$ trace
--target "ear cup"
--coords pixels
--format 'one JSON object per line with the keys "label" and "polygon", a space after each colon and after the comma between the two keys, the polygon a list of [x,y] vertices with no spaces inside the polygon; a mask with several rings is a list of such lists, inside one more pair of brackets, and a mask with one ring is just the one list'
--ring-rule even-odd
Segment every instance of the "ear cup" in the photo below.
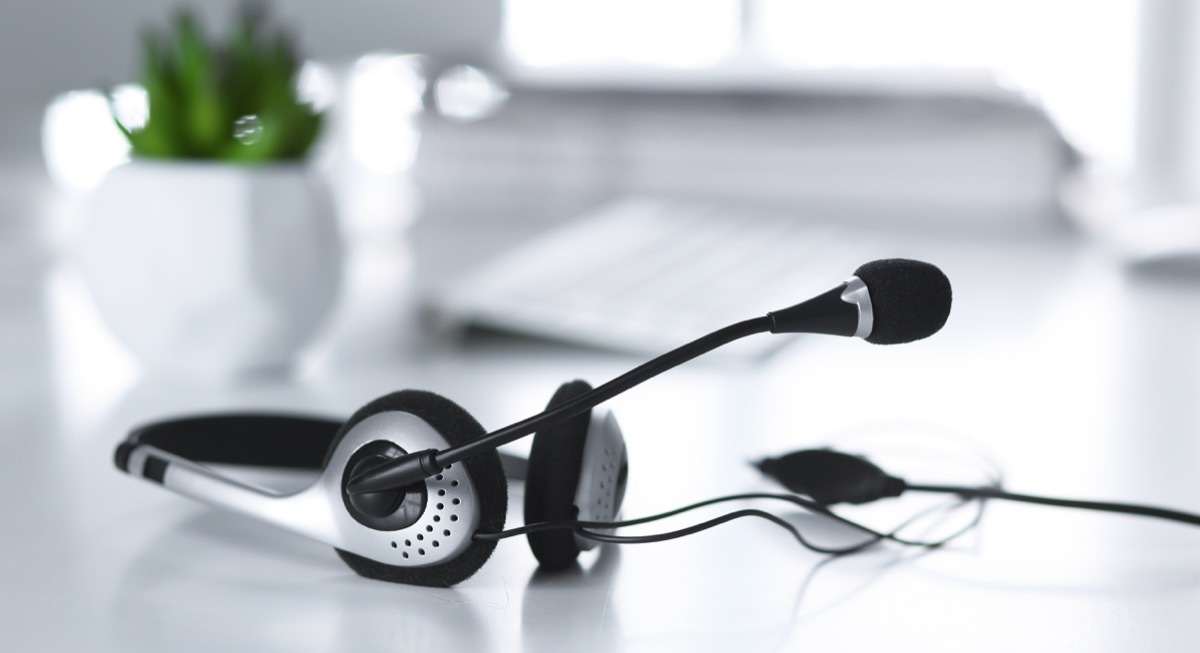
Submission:
{"label": "ear cup", "polygon": [[[376,399],[355,412],[334,438],[325,458],[326,466],[338,444],[355,425],[373,415],[389,411],[403,411],[424,420],[444,437],[448,445],[458,445],[482,436],[486,431],[470,414],[450,400],[430,392],[414,390],[404,390]],[[384,564],[340,549],[335,549],[343,561],[359,575],[376,580],[424,586],[449,587],[473,575],[488,560],[496,545],[496,541],[474,541],[462,554],[448,562],[424,567],[407,567]],[[507,508],[507,483],[497,452],[490,451],[462,461],[477,490],[481,519],[478,529],[489,532],[503,530]]]}
{"label": "ear cup", "polygon": [[[578,512],[575,502],[591,414],[591,410],[537,432],[534,437],[529,460],[525,492],[525,523],[575,520]],[[571,567],[580,552],[571,529],[554,529],[527,534],[530,548],[544,570],[559,570]],[[552,408],[591,390],[591,386],[583,381],[577,380],[561,385],[546,408]]]}

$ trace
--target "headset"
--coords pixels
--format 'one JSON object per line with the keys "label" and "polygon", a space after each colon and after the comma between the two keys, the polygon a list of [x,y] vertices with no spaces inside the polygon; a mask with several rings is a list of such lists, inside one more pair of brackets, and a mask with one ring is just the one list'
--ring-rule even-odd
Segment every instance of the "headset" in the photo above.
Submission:
{"label": "headset", "polygon": [[[172,419],[135,428],[115,450],[115,464],[121,470],[212,506],[235,511],[331,545],[354,571],[368,578],[425,586],[451,586],[473,575],[487,561],[505,530],[509,475],[525,477],[525,536],[542,569],[570,567],[580,553],[610,534],[621,507],[628,476],[628,458],[624,438],[613,414],[596,406],[652,377],[734,340],[758,333],[818,333],[862,338],[877,344],[893,344],[927,337],[942,328],[950,312],[950,282],[937,267],[920,261],[887,259],[864,264],[846,282],[810,300],[720,329],[651,360],[596,388],[578,380],[561,385],[543,412],[490,433],[452,400],[422,390],[404,390],[383,396],[358,409],[346,422],[293,415],[235,414]],[[230,464],[320,471],[313,484],[293,493],[280,493],[228,476],[211,464]],[[532,433],[534,437],[526,465],[509,464],[509,474],[496,448]],[[528,528],[541,523],[555,527]]]}
{"label": "headset", "polygon": [[[449,587],[469,578],[487,561],[500,539],[524,535],[542,570],[560,570],[573,566],[580,553],[602,542],[624,543],[660,541],[685,536],[743,517],[764,518],[788,530],[804,546],[822,553],[846,555],[885,540],[913,546],[939,547],[979,523],[984,499],[997,498],[1159,517],[1200,525],[1200,516],[1144,506],[1056,499],[1006,493],[996,485],[977,488],[910,484],[887,474],[861,457],[827,450],[802,451],[758,462],[760,470],[792,491],[788,494],[755,493],[718,497],[649,517],[618,521],[630,469],[624,437],[614,415],[598,405],[654,376],[737,339],[759,333],[814,333],[861,338],[874,344],[899,344],[926,338],[942,328],[949,314],[953,294],[947,277],[932,264],[905,259],[886,259],[866,263],[841,285],[804,302],[720,329],[649,361],[595,388],[578,379],[559,386],[543,412],[488,433],[469,413],[447,398],[423,390],[404,390],[380,397],[355,411],[347,421],[283,414],[229,414],[170,419],[135,428],[117,448],[114,457],[118,469],[215,507],[238,512],[333,546],[342,560],[360,576],[397,583]],[[934,541],[907,540],[896,530],[880,532],[837,515],[829,507],[842,502],[863,503],[909,491],[944,492],[980,503],[975,519],[955,533]],[[791,522],[759,509],[740,509],[677,531],[642,536],[616,535],[614,529],[651,522],[713,504],[750,499],[783,501],[849,525],[868,536],[854,545],[838,548],[815,546]],[[316,481],[296,492],[281,493],[223,474],[213,463],[319,471]],[[525,481],[524,526],[505,530],[509,480]],[[533,434],[528,460],[499,453],[497,447]]]}
{"label": "headset", "polygon": [[[803,547],[831,555],[845,555],[885,541],[908,546],[939,547],[979,524],[985,501],[996,499],[1153,517],[1200,526],[1200,515],[1142,505],[1032,496],[1004,491],[998,482],[979,487],[906,483],[860,456],[824,449],[804,450],[755,462],[761,473],[785,486],[789,493],[756,492],[713,498],[642,519],[618,520],[629,477],[629,456],[617,420],[601,404],[649,379],[727,343],[755,334],[822,334],[856,337],[880,346],[923,340],[946,325],[952,299],[949,280],[933,265],[909,259],[883,259],[860,266],[843,284],[799,304],[725,327],[651,360],[595,388],[580,380],[562,384],[542,412],[489,433],[452,400],[423,390],[401,390],[372,401],[344,421],[285,414],[222,414],[166,420],[136,428],[115,450],[116,468],[199,501],[253,517],[332,546],[355,573],[373,579],[422,586],[451,587],[473,575],[491,556],[499,540],[525,535],[541,570],[569,569],[581,553],[601,543],[646,543],[683,537],[744,517],[758,517],[788,530]],[[838,515],[829,508],[842,503],[870,503],[910,491],[948,493],[978,506],[972,521],[937,540],[912,540],[899,533],[926,513],[920,513],[890,531],[880,531]],[[841,523],[865,535],[858,543],[833,547],[814,544],[790,521],[762,509],[744,508],[671,532],[642,535],[615,534],[618,528],[640,525],[716,504],[752,500],[784,502]],[[226,475],[213,465],[306,469],[319,473],[313,483],[296,492],[277,492]],[[524,480],[524,526],[505,529],[509,480]],[[528,460],[500,453],[496,448],[533,434]]]}

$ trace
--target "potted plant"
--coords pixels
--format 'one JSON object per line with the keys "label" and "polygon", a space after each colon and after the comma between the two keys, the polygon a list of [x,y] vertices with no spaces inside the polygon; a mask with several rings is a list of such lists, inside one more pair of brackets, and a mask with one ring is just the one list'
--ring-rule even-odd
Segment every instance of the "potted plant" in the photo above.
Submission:
{"label": "potted plant", "polygon": [[321,127],[322,113],[300,99],[295,85],[301,63],[286,32],[268,25],[262,4],[245,4],[226,43],[209,42],[193,15],[180,11],[169,30],[145,33],[140,80],[147,102],[144,122],[118,125],[131,144],[132,161],[111,171],[93,194],[80,248],[83,269],[100,313],[119,339],[149,368],[224,375],[288,366],[314,333],[332,305],[340,279],[341,249],[332,200],[304,163]]}

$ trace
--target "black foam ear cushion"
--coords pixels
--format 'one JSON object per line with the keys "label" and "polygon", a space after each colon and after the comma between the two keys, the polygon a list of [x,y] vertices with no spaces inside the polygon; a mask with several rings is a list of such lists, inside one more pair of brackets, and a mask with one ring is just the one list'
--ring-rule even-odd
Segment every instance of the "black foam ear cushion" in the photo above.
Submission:
{"label": "black foam ear cushion", "polygon": [[[534,436],[529,460],[525,492],[525,524],[575,520],[578,513],[575,501],[591,414],[591,410],[539,431]],[[580,552],[571,529],[553,529],[528,534],[527,538],[533,553],[544,570],[559,570],[571,567]],[[591,386],[583,381],[576,380],[562,385],[548,403],[549,409],[591,390]]]}
{"label": "black foam ear cushion", "polygon": [[[486,431],[470,414],[450,400],[430,392],[414,390],[404,390],[376,399],[355,412],[335,437],[325,457],[325,466],[346,433],[358,423],[375,414],[391,411],[407,412],[427,422],[444,437],[449,445],[459,445],[482,436]],[[434,587],[449,587],[470,577],[488,560],[496,545],[496,541],[474,541],[463,553],[451,561],[427,567],[404,567],[380,563],[347,551],[335,549],[343,561],[361,576],[382,581]],[[466,459],[463,463],[477,490],[481,518],[478,530],[490,532],[500,531],[504,528],[507,506],[507,483],[497,452],[490,451]]]}

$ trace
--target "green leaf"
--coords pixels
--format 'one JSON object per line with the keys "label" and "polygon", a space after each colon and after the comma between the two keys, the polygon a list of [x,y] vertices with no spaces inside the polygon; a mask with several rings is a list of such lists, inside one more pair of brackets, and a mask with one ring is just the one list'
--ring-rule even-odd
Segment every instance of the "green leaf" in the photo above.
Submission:
{"label": "green leaf", "polygon": [[[309,151],[319,132],[323,119],[299,99],[294,85],[302,58],[298,55],[293,37],[282,29],[269,30],[265,2],[247,2],[242,5],[233,29],[221,47],[208,40],[193,14],[185,9],[175,13],[170,30],[163,35],[151,30],[143,31],[141,81],[149,100],[149,117],[144,127],[135,131],[123,130],[136,156],[223,159],[246,162],[301,158]],[[234,125],[239,116],[256,115],[262,120],[263,132],[253,143],[241,143],[234,135]]]}
{"label": "green leaf", "polygon": [[148,105],[148,118],[143,128],[134,133],[140,135],[139,143],[133,143],[136,153],[143,153],[143,148],[151,148],[155,156],[187,156],[186,149],[181,142],[182,127],[179,123],[180,114],[179,99],[167,82],[167,78],[148,69],[142,80],[142,84],[147,93]]}

